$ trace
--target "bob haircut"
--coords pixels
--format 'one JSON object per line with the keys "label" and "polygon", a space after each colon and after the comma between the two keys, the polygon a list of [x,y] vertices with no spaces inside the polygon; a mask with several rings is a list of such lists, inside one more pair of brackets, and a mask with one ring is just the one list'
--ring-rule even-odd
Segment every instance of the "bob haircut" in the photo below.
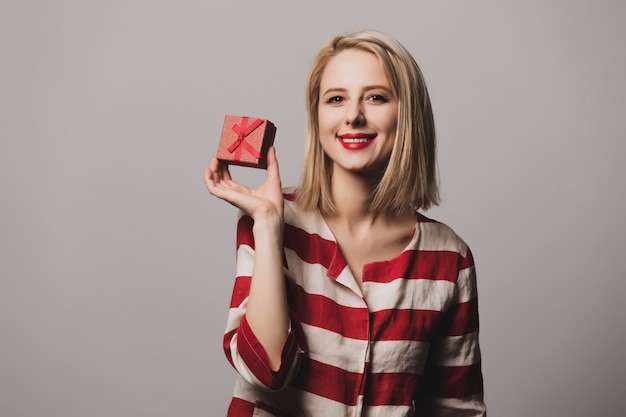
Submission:
{"label": "bob haircut", "polygon": [[385,171],[373,191],[369,201],[370,211],[395,215],[409,215],[419,209],[426,209],[440,202],[437,175],[435,129],[431,103],[422,73],[412,56],[398,41],[386,34],[374,31],[363,31],[331,38],[321,49],[313,61],[306,87],[306,100],[308,116],[303,170],[300,185],[296,193],[296,200],[300,207],[310,211],[318,209],[324,216],[336,213],[330,187],[333,163],[323,150],[319,139],[318,116],[321,78],[328,62],[343,50],[356,49],[374,54],[382,64],[398,103],[397,131],[393,149]]}

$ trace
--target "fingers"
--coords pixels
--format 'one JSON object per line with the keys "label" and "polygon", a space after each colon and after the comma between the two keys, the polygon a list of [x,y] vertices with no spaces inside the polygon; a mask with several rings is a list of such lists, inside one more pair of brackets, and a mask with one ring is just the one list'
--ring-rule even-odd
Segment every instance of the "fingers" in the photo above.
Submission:
{"label": "fingers", "polygon": [[217,196],[219,194],[218,189],[222,183],[223,176],[223,168],[220,163],[215,154],[214,155],[209,166],[205,168],[205,183],[210,193]]}
{"label": "fingers", "polygon": [[228,181],[232,180],[227,164],[222,163],[217,159],[216,155],[214,155],[209,166],[205,170],[205,183],[213,182],[215,184],[219,183],[222,181]]}
{"label": "fingers", "polygon": [[233,199],[237,199],[236,194],[249,194],[251,190],[247,187],[243,186],[232,179],[227,164],[219,161],[215,155],[210,163],[209,167],[205,168],[205,183],[210,193],[217,197],[233,203]]}
{"label": "fingers", "polygon": [[212,192],[212,188],[219,182],[219,176],[218,172],[219,166],[219,162],[216,156],[214,155],[209,166],[205,168],[205,173],[204,177],[205,183],[210,192]]}
{"label": "fingers", "polygon": [[226,180],[228,181],[233,180],[229,171],[228,164],[224,163],[219,163],[219,169],[220,177],[222,180]]}
{"label": "fingers", "polygon": [[276,178],[280,181],[279,168],[275,148],[274,146],[271,146],[268,151],[267,157],[268,165],[267,169],[268,173],[268,177]]}
{"label": "fingers", "polygon": [[218,170],[219,165],[219,161],[217,158],[217,154],[214,154],[210,164],[210,169],[215,172]]}
{"label": "fingers", "polygon": [[210,167],[206,167],[205,169],[204,178],[205,184],[209,187],[214,184],[213,174]]}
{"label": "fingers", "polygon": [[274,147],[269,148],[267,158],[268,163],[267,172],[267,179],[259,188],[255,190],[240,184],[232,179],[229,169],[228,164],[220,161],[214,156],[209,166],[205,170],[205,182],[208,189],[211,194],[235,206],[249,214],[256,213],[260,207],[273,207],[282,213],[282,195],[280,182],[278,162],[276,156],[276,152]]}

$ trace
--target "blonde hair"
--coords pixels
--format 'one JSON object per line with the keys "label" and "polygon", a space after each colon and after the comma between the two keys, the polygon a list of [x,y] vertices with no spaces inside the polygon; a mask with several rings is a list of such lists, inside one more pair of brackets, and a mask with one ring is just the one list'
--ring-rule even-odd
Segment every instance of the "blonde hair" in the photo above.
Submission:
{"label": "blonde hair", "polygon": [[318,210],[325,215],[335,214],[335,209],[330,187],[333,163],[322,149],[319,138],[318,113],[321,78],[328,62],[340,52],[349,49],[358,49],[374,54],[382,64],[398,102],[397,132],[393,149],[386,169],[370,197],[370,211],[397,215],[409,214],[420,208],[424,210],[439,203],[439,196],[436,163],[435,129],[431,103],[422,73],[412,56],[398,41],[386,34],[374,31],[364,31],[333,37],[325,44],[314,59],[306,86],[306,100],[308,115],[305,149],[305,156],[301,181],[296,194],[296,202],[305,210]]}

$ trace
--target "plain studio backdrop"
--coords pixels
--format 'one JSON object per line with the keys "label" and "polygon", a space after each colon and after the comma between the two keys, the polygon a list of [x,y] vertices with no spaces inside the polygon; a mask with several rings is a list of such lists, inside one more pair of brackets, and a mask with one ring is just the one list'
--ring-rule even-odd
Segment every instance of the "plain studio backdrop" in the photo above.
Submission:
{"label": "plain studio backdrop", "polygon": [[[278,125],[276,144],[284,186],[297,184],[300,174],[306,117],[303,91],[307,71],[317,49],[332,35],[371,28],[392,34],[412,52],[424,72],[432,98],[438,132],[439,160],[443,205],[425,213],[452,226],[471,246],[477,262],[486,400],[490,416],[623,416],[626,405],[624,298],[625,286],[626,75],[626,4],[622,1],[308,1],[175,1],[153,0],[75,1],[6,1],[0,7],[0,415],[4,417],[224,416],[235,376],[220,347],[235,273],[235,208],[207,194],[202,172],[216,149],[225,113],[268,118]],[[259,185],[265,171],[235,168],[233,175],[245,184]]]}

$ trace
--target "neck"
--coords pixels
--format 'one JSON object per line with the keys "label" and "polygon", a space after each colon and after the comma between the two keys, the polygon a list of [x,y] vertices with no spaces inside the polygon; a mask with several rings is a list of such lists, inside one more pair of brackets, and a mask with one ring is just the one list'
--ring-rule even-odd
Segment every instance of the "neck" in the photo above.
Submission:
{"label": "neck", "polygon": [[359,224],[367,223],[372,224],[380,215],[370,211],[368,205],[369,198],[375,187],[376,182],[368,177],[337,169],[333,173],[331,180],[331,190],[336,211],[332,217],[338,220],[345,220],[352,224],[361,223]]}
{"label": "neck", "polygon": [[335,223],[344,224],[349,230],[367,230],[372,227],[376,223],[388,227],[392,225],[405,222],[411,224],[415,223],[415,213],[410,213],[403,215],[395,216],[369,210],[369,200],[378,182],[378,178],[366,175],[361,175],[339,169],[334,169],[331,179],[331,191],[335,208],[335,213],[327,218]]}

